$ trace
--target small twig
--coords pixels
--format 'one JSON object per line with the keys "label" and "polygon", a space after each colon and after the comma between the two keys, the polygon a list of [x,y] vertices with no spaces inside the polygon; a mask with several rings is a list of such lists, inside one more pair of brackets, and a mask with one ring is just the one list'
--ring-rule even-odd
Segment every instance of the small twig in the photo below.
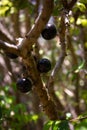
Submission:
{"label": "small twig", "polygon": [[[55,65],[50,77],[49,78],[49,79],[46,85],[48,89],[50,95],[53,99],[53,101],[54,99],[56,106],[59,101],[60,103],[59,99],[57,100],[55,100],[54,93],[53,94],[53,89],[52,89],[54,84],[54,80],[56,76],[62,65],[66,55],[66,49],[65,36],[67,24],[66,21],[66,16],[67,14],[65,9],[62,13],[61,18],[60,26],[60,30],[59,34],[61,47],[61,51],[60,58],[59,56],[57,63],[56,61],[56,65]],[[64,107],[63,107],[61,103],[61,109],[62,111]]]}
{"label": "small twig", "polygon": [[52,83],[56,75],[60,69],[61,65],[62,65],[66,55],[66,47],[65,40],[66,26],[67,26],[66,19],[66,14],[67,16],[66,11],[63,11],[62,13],[60,26],[60,30],[59,34],[61,47],[61,53],[59,58],[58,61],[57,61],[55,66],[51,74],[50,81],[49,79],[50,83],[49,81],[50,84],[52,79]]}
{"label": "small twig", "polygon": [[19,55],[20,53],[18,50],[17,46],[3,41],[1,39],[0,41],[0,48],[7,52],[13,53]]}
{"label": "small twig", "polygon": [[64,52],[62,53],[61,54],[57,62],[56,63],[56,64],[51,74],[51,78],[52,76],[54,78],[56,74],[57,72],[58,74],[58,70],[59,71],[62,64],[66,55],[66,53]]}
{"label": "small twig", "polygon": [[5,26],[6,25],[3,25],[0,21],[0,36],[1,40],[4,40],[9,42],[13,44],[15,44],[15,40],[16,41],[14,37],[13,37]]}
{"label": "small twig", "polygon": [[87,119],[87,116],[83,116],[85,117],[79,117],[72,119],[69,120],[69,122],[72,122],[81,121],[85,119]]}

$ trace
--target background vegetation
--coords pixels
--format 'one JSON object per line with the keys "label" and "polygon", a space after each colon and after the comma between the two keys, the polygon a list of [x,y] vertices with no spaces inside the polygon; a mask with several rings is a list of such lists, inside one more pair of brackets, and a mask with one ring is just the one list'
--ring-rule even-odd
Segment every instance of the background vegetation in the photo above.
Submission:
{"label": "background vegetation", "polygon": [[[42,58],[46,58],[50,59],[52,66],[51,71],[45,74],[40,75],[42,83],[47,85],[48,92],[50,96],[53,100],[56,105],[56,109],[58,112],[59,119],[55,121],[50,119],[44,112],[43,107],[44,104],[41,103],[37,93],[33,90],[26,94],[21,93],[17,90],[16,86],[16,82],[18,78],[22,77],[25,70],[23,62],[21,56],[16,59],[10,59],[6,53],[4,49],[0,49],[0,129],[3,130],[62,130],[86,130],[87,128],[87,69],[87,0],[54,0],[54,8],[51,16],[52,20],[55,24],[57,29],[57,35],[54,39],[50,40],[46,40],[40,35],[36,42],[32,47],[32,55],[36,56],[37,59]],[[43,0],[0,0],[0,40],[5,41],[11,44],[18,44],[19,38],[24,38],[34,24],[35,20],[42,9]],[[65,43],[63,47],[61,42]],[[62,37],[61,34],[65,34]],[[51,78],[53,75],[53,81]],[[60,58],[63,57],[63,59]]]}

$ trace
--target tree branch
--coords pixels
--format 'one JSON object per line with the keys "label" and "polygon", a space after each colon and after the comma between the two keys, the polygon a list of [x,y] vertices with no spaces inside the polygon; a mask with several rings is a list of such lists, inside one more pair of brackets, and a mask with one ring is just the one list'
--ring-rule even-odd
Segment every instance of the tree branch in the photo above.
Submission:
{"label": "tree branch", "polygon": [[[31,51],[32,44],[36,43],[37,40],[40,35],[41,32],[48,21],[52,13],[54,5],[54,1],[52,0],[43,0],[43,8],[39,14],[35,21],[35,23],[32,27],[31,29],[23,40],[18,46],[18,47],[21,51],[24,58],[26,56],[27,52],[29,52],[30,49]],[[23,51],[26,52],[24,54]],[[25,50],[27,51],[25,51],[24,50],[25,47]]]}
{"label": "tree branch", "polygon": [[83,116],[85,117],[79,117],[68,120],[71,122],[83,121],[81,120],[87,119],[87,116]]}
{"label": "tree branch", "polygon": [[15,44],[15,39],[14,38],[10,33],[6,27],[0,22],[0,39],[6,41],[7,42],[11,42],[9,43]]}
{"label": "tree branch", "polygon": [[41,104],[41,106],[43,110],[49,118],[49,119],[53,120],[57,120],[59,118],[58,115],[55,104],[54,103],[50,97],[47,91],[47,90],[43,84],[39,73],[38,72],[36,67],[34,63],[32,55],[29,53],[26,59],[23,59],[23,61],[25,64],[27,71],[27,75],[26,76],[31,78],[33,82],[34,88],[33,90],[36,92],[40,100]]}
{"label": "tree branch", "polygon": [[47,23],[52,13],[53,9],[54,1],[52,0],[44,0],[43,3],[43,8],[39,14],[36,20],[34,25],[31,30],[27,35],[27,38],[33,38],[37,39],[39,36],[46,23]]}
{"label": "tree branch", "polygon": [[43,85],[39,72],[38,72],[33,58],[31,52],[32,45],[37,42],[37,38],[39,37],[42,30],[48,21],[52,13],[54,5],[54,1],[52,0],[43,0],[43,7],[42,11],[39,14],[35,22],[35,23],[29,32],[26,36],[26,37],[20,40],[19,38],[19,42],[17,46],[8,44],[8,43],[1,41],[0,42],[0,47],[5,50],[6,48],[6,51],[12,52],[18,55],[21,55],[23,59],[23,62],[26,67],[28,75],[26,76],[29,76],[33,82],[33,83],[35,87],[34,86],[35,90],[34,88],[35,92],[38,94],[38,98],[39,97],[42,104],[43,109],[48,117],[52,120],[56,120],[58,119],[58,115],[55,104],[49,96],[49,95],[46,88]]}
{"label": "tree branch", "polygon": [[20,55],[20,51],[18,49],[16,45],[10,44],[1,40],[0,41],[0,48],[7,52],[13,53],[19,55]]}
{"label": "tree branch", "polygon": [[63,10],[61,15],[60,28],[59,35],[61,47],[61,53],[59,58],[58,59],[58,60],[55,65],[50,77],[49,78],[47,85],[46,85],[48,89],[48,91],[50,95],[53,99],[56,105],[58,104],[56,103],[59,103],[61,107],[61,110],[65,109],[64,108],[58,98],[58,100],[55,99],[54,94],[52,91],[53,89],[52,90],[54,82],[56,76],[62,65],[66,55],[66,50],[65,37],[66,33],[65,35],[66,31],[67,22],[66,18],[67,18],[66,10]]}
{"label": "tree branch", "polygon": [[66,26],[67,26],[66,19],[66,13],[65,9],[62,13],[60,25],[60,30],[59,34],[61,47],[61,52],[60,57],[59,57],[57,62],[56,63],[56,64],[51,74],[50,78],[48,82],[49,82],[48,85],[49,86],[53,83],[56,75],[60,69],[61,66],[65,58],[66,54],[66,47],[65,40]]}
{"label": "tree branch", "polygon": [[52,13],[53,9],[54,1],[52,0],[43,0],[43,8],[41,12],[39,14],[35,22],[35,23],[29,32],[26,36],[18,46],[19,50],[20,49],[22,57],[23,57],[23,63],[25,64],[27,71],[28,75],[27,76],[31,78],[35,87],[34,86],[34,90],[37,94],[41,102],[41,105],[47,116],[52,120],[57,120],[58,118],[58,113],[57,113],[55,104],[50,97],[48,93],[46,88],[43,85],[39,72],[38,72],[31,53],[31,48],[34,43],[37,43],[37,39],[40,35],[41,32],[45,25],[48,21]]}

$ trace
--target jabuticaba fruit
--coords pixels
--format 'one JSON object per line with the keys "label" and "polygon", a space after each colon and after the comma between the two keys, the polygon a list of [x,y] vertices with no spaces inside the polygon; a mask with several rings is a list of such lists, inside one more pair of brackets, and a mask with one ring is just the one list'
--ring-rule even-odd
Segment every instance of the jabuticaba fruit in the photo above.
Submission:
{"label": "jabuticaba fruit", "polygon": [[51,70],[51,64],[50,60],[47,59],[47,58],[43,58],[39,60],[38,59],[37,68],[40,73],[46,73]]}
{"label": "jabuticaba fruit", "polygon": [[55,38],[57,34],[57,30],[55,25],[53,24],[47,24],[45,28],[43,29],[41,33],[42,37],[46,40],[50,40],[54,38],[54,36]]}
{"label": "jabuticaba fruit", "polygon": [[23,93],[26,93],[32,90],[32,83],[30,79],[26,78],[22,78],[18,79],[18,80],[16,84],[18,90]]}

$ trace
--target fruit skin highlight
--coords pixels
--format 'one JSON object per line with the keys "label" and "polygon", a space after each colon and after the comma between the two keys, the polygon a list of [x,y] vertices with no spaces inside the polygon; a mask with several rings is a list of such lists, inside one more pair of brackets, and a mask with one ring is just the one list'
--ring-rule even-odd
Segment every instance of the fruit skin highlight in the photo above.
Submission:
{"label": "fruit skin highlight", "polygon": [[30,79],[26,78],[22,78],[18,80],[16,84],[18,90],[20,90],[20,92],[25,93],[29,92],[32,88],[32,83]]}
{"label": "fruit skin highlight", "polygon": [[50,60],[49,60],[45,58],[41,59],[40,59],[37,64],[37,68],[40,73],[46,73],[51,70],[51,64]]}
{"label": "fruit skin highlight", "polygon": [[50,40],[54,38],[54,36],[55,38],[57,34],[57,30],[55,25],[53,24],[47,24],[45,28],[43,29],[41,33],[42,37],[46,40]]}

